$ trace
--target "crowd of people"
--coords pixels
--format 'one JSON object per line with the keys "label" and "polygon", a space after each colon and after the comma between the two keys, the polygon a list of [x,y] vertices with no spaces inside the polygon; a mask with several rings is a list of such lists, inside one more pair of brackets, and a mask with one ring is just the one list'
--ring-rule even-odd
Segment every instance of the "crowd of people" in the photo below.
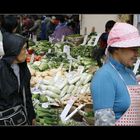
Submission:
{"label": "crowd of people", "polygon": [[[31,75],[29,70],[27,66],[26,57],[26,52],[28,45],[29,38],[36,36],[36,40],[49,40],[49,36],[52,35],[55,42],[59,41],[61,38],[63,36],[75,33],[75,25],[74,21],[68,21],[65,16],[53,16],[49,17],[36,15],[31,16],[27,15],[26,16],[6,15],[0,15],[0,76],[0,125],[6,126],[35,125],[36,123],[36,116],[32,101],[32,96],[30,88],[30,83]],[[60,36],[60,32],[62,32]]]}
{"label": "crowd of people", "polygon": [[[32,101],[32,96],[30,88],[30,83],[31,75],[29,70],[27,66],[26,57],[26,50],[28,47],[28,38],[36,37],[36,40],[50,40],[55,43],[60,41],[63,37],[72,34],[79,34],[79,26],[77,18],[68,17],[63,15],[52,16],[30,15],[23,15],[18,16],[14,15],[0,15],[0,84],[0,125],[8,126],[10,125],[14,126],[27,125],[36,125],[36,116]],[[140,93],[139,95],[140,87],[138,81],[132,69],[133,65],[137,60],[138,55],[138,49],[140,46],[140,37],[138,29],[132,25],[127,23],[116,22],[110,19],[105,25],[105,31],[100,37],[98,43],[99,47],[97,55],[97,59],[98,64],[101,68],[96,72],[92,79],[91,84],[91,91],[93,102],[93,108],[95,119],[95,126],[101,126],[140,125],[140,104],[139,106],[140,98]],[[106,54],[106,61],[102,64],[100,59]],[[95,29],[93,27],[93,34],[95,33]]]}
{"label": "crowd of people", "polygon": [[[20,34],[28,38],[32,38],[34,37],[36,41],[43,40],[49,40],[49,39],[51,35],[55,43],[56,42],[60,40],[61,40],[62,36],[66,36],[72,34],[80,34],[79,21],[79,19],[77,15],[70,15],[72,16],[64,15],[5,15],[4,17],[8,24],[13,24],[11,23],[16,21],[14,21],[15,19],[17,20],[16,25],[17,23],[17,27],[15,31],[15,32]],[[64,31],[61,31],[62,29]],[[61,30],[60,29],[61,27]],[[61,35],[60,33],[61,32]]]}

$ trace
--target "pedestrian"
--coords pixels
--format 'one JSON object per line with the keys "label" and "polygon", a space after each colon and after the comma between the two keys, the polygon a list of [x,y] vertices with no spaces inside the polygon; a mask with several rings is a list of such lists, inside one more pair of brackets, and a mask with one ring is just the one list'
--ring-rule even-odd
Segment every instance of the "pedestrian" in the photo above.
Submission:
{"label": "pedestrian", "polygon": [[31,97],[32,97],[30,89],[30,83],[31,75],[26,62],[26,49],[28,46],[27,39],[22,36],[15,34],[7,32],[2,32],[3,38],[3,45],[4,55],[1,57],[0,62],[0,113],[0,125],[8,126],[10,125],[14,126],[25,125],[35,125],[35,112],[33,106]]}
{"label": "pedestrian", "polygon": [[94,50],[93,55],[93,56],[96,60],[99,67],[101,67],[103,64],[102,59],[104,59],[105,54],[105,50],[107,46],[107,43],[108,35],[110,31],[116,22],[113,20],[108,20],[105,25],[105,32],[102,33],[99,39],[97,48]]}

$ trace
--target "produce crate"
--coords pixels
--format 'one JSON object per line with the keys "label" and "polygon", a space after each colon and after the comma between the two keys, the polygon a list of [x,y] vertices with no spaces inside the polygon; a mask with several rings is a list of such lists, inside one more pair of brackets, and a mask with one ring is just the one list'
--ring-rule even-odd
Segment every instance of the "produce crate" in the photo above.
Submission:
{"label": "produce crate", "polygon": [[67,41],[72,43],[77,46],[81,44],[82,44],[83,40],[84,40],[84,36],[68,36],[64,39]]}
{"label": "produce crate", "polygon": [[[80,123],[85,126],[94,126],[94,116],[92,104],[86,104],[85,107],[82,108],[81,111],[79,111],[72,117],[73,120]],[[74,110],[75,110],[76,107],[73,106],[70,111],[70,113]],[[86,114],[87,112],[87,115],[83,114],[85,112]],[[82,112],[80,112],[83,111],[83,113]]]}

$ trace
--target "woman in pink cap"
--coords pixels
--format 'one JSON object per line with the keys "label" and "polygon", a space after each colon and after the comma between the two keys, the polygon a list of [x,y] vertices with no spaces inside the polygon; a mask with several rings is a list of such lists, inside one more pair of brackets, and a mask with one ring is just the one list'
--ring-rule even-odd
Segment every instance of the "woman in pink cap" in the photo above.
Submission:
{"label": "woman in pink cap", "polygon": [[138,47],[140,47],[140,36],[138,30],[133,26],[127,23],[121,23],[117,22],[113,27],[110,32],[108,38],[108,42],[107,40],[108,45],[106,51],[107,58],[108,58],[106,62],[96,73],[93,77],[91,84],[91,88],[93,101],[93,104],[95,116],[95,126],[136,126],[140,125],[140,87],[135,76],[132,69],[133,65],[136,61],[138,56]]}

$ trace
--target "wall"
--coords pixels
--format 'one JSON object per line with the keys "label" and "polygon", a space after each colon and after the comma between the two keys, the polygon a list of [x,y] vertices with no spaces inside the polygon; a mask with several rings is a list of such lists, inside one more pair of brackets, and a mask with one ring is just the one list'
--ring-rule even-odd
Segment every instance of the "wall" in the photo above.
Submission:
{"label": "wall", "polygon": [[90,33],[93,26],[95,27],[95,31],[98,33],[100,33],[104,32],[105,28],[105,23],[109,20],[115,20],[115,21],[117,20],[117,16],[119,15],[115,14],[81,14],[80,17],[81,22],[80,23],[81,28],[80,30],[80,34],[83,35],[84,35],[85,29],[86,26],[87,30],[87,34],[88,34]]}
{"label": "wall", "polygon": [[134,16],[133,21],[134,21],[133,25],[138,28],[140,34],[140,14],[134,14]]}

